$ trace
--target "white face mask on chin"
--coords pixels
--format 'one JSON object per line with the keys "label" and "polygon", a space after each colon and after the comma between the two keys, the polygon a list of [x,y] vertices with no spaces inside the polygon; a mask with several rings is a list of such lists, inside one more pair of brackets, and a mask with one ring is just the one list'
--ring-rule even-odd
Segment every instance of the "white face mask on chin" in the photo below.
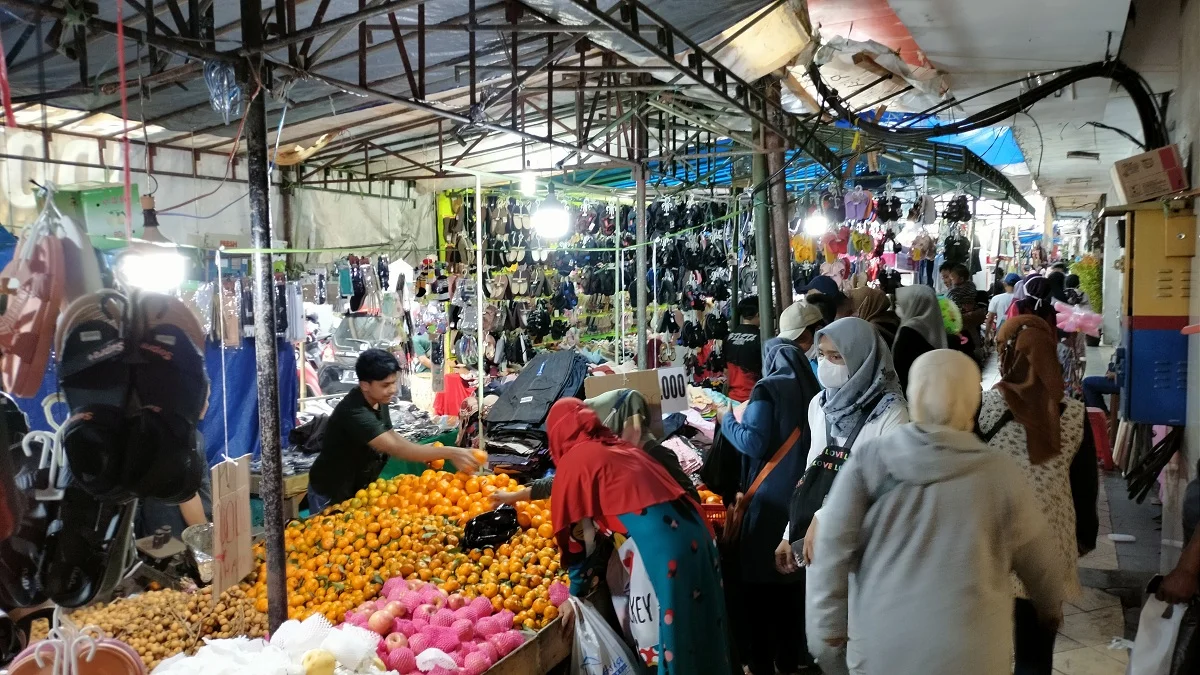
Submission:
{"label": "white face mask on chin", "polygon": [[818,359],[819,353],[819,347],[815,342],[806,352],[806,356],[810,361],[814,361]]}
{"label": "white face mask on chin", "polygon": [[836,364],[827,359],[823,359],[819,362],[817,375],[820,382],[825,389],[835,390],[846,384],[849,378],[849,373],[848,366],[841,364]]}

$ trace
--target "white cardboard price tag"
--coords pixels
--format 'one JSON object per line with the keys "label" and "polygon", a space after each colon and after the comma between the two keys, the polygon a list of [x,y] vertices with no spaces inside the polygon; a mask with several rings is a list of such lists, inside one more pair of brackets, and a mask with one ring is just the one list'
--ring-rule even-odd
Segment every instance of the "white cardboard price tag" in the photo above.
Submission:
{"label": "white cardboard price tag", "polygon": [[688,406],[687,379],[685,367],[681,366],[658,368],[657,372],[661,393],[661,413],[666,415],[686,410]]}
{"label": "white cardboard price tag", "polygon": [[245,455],[234,460],[223,461],[212,468],[213,544],[214,571],[212,600],[215,606],[221,592],[241,582],[254,568],[255,561],[252,552],[250,513],[250,455]]}

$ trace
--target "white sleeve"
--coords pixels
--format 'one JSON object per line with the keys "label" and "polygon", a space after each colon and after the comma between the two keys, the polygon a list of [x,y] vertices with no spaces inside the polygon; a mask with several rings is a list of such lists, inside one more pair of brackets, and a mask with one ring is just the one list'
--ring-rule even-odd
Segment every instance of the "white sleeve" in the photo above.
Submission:
{"label": "white sleeve", "polygon": [[808,420],[810,432],[810,445],[805,466],[805,470],[813,463],[824,449],[827,441],[826,434],[825,417],[821,403],[822,396],[819,394],[811,399],[808,412]]}
{"label": "white sleeve", "polygon": [[1001,314],[999,309],[1001,301],[1003,297],[1002,295],[998,295],[993,297],[989,303],[988,309],[988,313],[995,314]]}
{"label": "white sleeve", "polygon": [[790,523],[785,526],[782,537],[782,540],[785,541],[789,540],[790,530]]}

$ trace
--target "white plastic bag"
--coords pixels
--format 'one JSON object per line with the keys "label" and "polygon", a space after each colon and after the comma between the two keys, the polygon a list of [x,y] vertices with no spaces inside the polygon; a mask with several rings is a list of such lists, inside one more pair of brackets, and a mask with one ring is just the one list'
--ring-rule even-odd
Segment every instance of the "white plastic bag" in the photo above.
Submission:
{"label": "white plastic bag", "polygon": [[626,606],[622,623],[622,627],[628,630],[637,648],[643,664],[648,667],[658,666],[659,657],[658,651],[659,639],[659,604],[638,549],[633,539],[626,538],[616,553],[626,577],[625,593],[626,597]]}
{"label": "white plastic bag", "polygon": [[589,603],[573,597],[568,600],[572,603],[575,616],[574,643],[572,658],[572,675],[632,675],[639,672],[636,659],[619,635],[615,633],[600,613]]}
{"label": "white plastic bag", "polygon": [[1187,605],[1171,605],[1151,596],[1146,602],[1141,613],[1136,637],[1126,673],[1130,675],[1169,675],[1176,640]]}

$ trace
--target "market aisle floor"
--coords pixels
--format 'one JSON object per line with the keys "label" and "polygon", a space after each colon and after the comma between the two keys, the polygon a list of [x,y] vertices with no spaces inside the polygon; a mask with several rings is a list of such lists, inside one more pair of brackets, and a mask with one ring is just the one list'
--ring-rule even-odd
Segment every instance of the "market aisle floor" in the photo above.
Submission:
{"label": "market aisle floor", "polygon": [[[1073,603],[1068,603],[1064,608],[1065,617],[1056,642],[1054,664],[1055,672],[1064,675],[1124,675],[1129,654],[1123,649],[1108,649],[1113,639],[1126,636],[1124,610],[1119,597],[1098,588],[1085,588],[1083,597]],[[1080,569],[1115,571],[1119,569],[1116,544],[1107,537],[1113,531],[1108,492],[1105,488],[1106,476],[1102,473],[1100,477],[1101,487],[1098,498],[1099,532],[1096,549],[1079,560]],[[1102,375],[1112,354],[1112,347],[1088,348],[1086,375]]]}
{"label": "market aisle floor", "polygon": [[[1126,650],[1108,648],[1114,638],[1123,637],[1125,632],[1124,614],[1120,599],[1115,595],[1093,588],[1085,588],[1083,596],[1075,602],[1066,604],[1064,611],[1065,617],[1055,645],[1054,669],[1060,675],[1124,675],[1128,658]],[[1106,536],[1112,531],[1108,499],[1105,491],[1101,488],[1098,503],[1100,526],[1097,548],[1079,561],[1080,569],[1118,570],[1115,544]]]}

